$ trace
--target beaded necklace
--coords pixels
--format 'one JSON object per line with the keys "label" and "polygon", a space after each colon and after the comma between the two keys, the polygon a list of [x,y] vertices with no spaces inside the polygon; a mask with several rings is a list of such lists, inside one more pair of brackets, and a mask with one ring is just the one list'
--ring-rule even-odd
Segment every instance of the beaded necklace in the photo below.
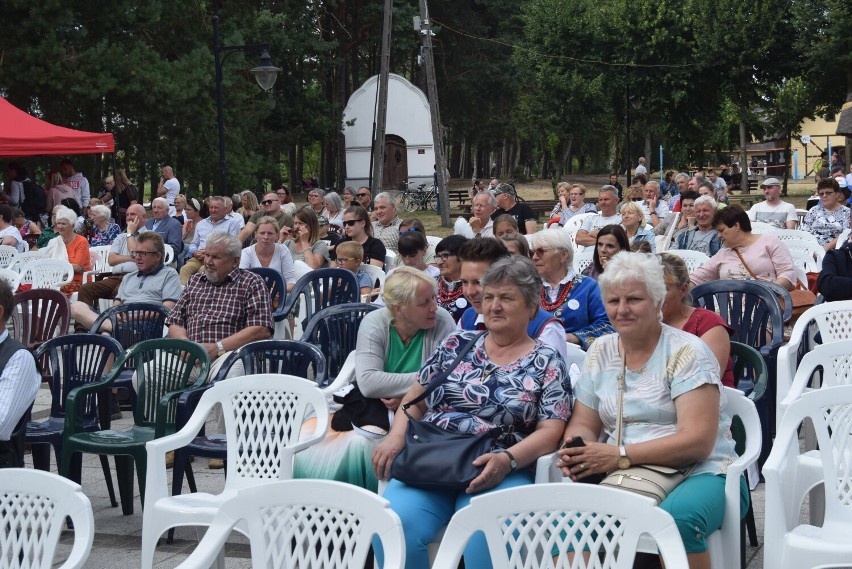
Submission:
{"label": "beaded necklace", "polygon": [[550,302],[544,287],[542,287],[541,294],[541,306],[545,311],[552,312],[563,305],[568,297],[573,286],[573,279],[561,286],[559,292],[555,301]]}
{"label": "beaded necklace", "polygon": [[442,277],[439,281],[438,304],[445,307],[456,300],[462,295],[463,291],[462,287],[460,285],[455,291],[448,291],[449,285]]}

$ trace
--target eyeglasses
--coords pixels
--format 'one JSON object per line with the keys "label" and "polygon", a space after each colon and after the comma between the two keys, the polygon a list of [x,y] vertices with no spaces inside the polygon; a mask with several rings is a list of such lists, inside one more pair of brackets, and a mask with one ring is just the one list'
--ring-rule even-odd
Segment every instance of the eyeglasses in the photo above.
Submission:
{"label": "eyeglasses", "polygon": [[271,200],[265,200],[261,201],[261,204],[264,205],[269,205],[280,200],[274,199],[276,200]]}
{"label": "eyeglasses", "polygon": [[343,225],[349,227],[354,226],[356,223],[365,221],[366,220],[362,220],[358,219],[360,220],[353,220],[343,221]]}
{"label": "eyeglasses", "polygon": [[818,192],[818,196],[821,197],[823,197],[837,193],[833,191],[827,191],[825,192]]}
{"label": "eyeglasses", "polygon": [[130,252],[130,256],[136,257],[138,256],[145,257],[149,255],[154,255],[158,254],[158,253],[154,251],[150,251],[136,250],[137,251],[132,251]]}
{"label": "eyeglasses", "polygon": [[357,197],[367,197],[371,194],[365,193],[359,193],[358,192]]}
{"label": "eyeglasses", "polygon": [[457,255],[450,253],[435,253],[435,258],[443,261],[447,261],[448,259],[452,257],[456,257]]}
{"label": "eyeglasses", "polygon": [[532,249],[530,252],[532,256],[538,256],[543,257],[545,253],[551,251],[551,249],[543,248],[535,248],[537,249]]}

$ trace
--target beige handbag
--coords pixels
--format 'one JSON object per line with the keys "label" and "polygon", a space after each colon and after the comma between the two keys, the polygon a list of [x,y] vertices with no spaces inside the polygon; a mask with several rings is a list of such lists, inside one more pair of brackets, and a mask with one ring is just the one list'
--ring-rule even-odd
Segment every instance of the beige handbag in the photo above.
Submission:
{"label": "beige handbag", "polygon": [[[618,488],[640,494],[654,499],[658,506],[689,474],[694,469],[694,465],[685,472],[675,468],[661,465],[639,465],[624,469],[616,470],[607,475],[600,485]],[[625,355],[622,371],[618,377],[618,414],[616,424],[616,446],[620,447],[622,443],[623,431],[623,403],[625,387],[626,359]]]}

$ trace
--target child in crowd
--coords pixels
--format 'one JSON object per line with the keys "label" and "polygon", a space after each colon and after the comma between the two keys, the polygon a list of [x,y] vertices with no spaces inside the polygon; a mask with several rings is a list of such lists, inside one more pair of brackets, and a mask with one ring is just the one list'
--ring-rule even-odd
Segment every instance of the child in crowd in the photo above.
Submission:
{"label": "child in crowd", "polygon": [[363,263],[363,259],[364,251],[362,245],[353,241],[346,241],[337,245],[336,249],[337,255],[337,267],[348,270],[355,274],[359,287],[361,296],[373,294],[374,283],[370,275],[360,268]]}
{"label": "child in crowd", "polygon": [[494,220],[493,227],[494,235],[499,238],[506,233],[519,233],[518,223],[513,216],[506,214],[502,214]]}
{"label": "child in crowd", "polygon": [[417,269],[425,272],[436,279],[440,274],[439,269],[433,265],[427,265],[424,260],[428,247],[428,243],[424,235],[417,231],[411,231],[400,235],[398,243],[398,252],[402,265]]}

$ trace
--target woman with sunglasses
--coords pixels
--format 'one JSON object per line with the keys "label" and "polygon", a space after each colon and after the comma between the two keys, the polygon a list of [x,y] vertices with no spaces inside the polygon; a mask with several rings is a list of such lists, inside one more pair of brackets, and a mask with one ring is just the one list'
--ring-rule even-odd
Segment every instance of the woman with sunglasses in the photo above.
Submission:
{"label": "woman with sunglasses", "polygon": [[461,278],[461,263],[457,255],[459,248],[469,239],[459,235],[451,235],[441,240],[436,246],[436,260],[440,275],[438,282],[438,305],[447,310],[457,323],[465,311],[470,306],[463,294]]}
{"label": "woman with sunglasses", "polygon": [[596,338],[614,332],[605,310],[598,285],[594,279],[576,274],[573,269],[573,250],[571,235],[562,229],[550,228],[532,235],[532,259],[543,281],[541,296],[541,307],[562,321],[566,334],[566,340],[586,350]]}
{"label": "woman with sunglasses", "polygon": [[303,261],[314,269],[326,267],[329,261],[329,251],[327,243],[319,238],[319,229],[318,218],[311,208],[302,208],[295,213],[293,225],[293,238],[284,242],[294,261]]}
{"label": "woman with sunglasses", "polygon": [[364,248],[364,263],[373,265],[381,268],[385,266],[386,248],[382,242],[372,236],[372,224],[369,219],[369,215],[363,207],[357,206],[351,206],[345,210],[343,218],[343,228],[345,236],[341,242],[350,241],[358,242]]}

